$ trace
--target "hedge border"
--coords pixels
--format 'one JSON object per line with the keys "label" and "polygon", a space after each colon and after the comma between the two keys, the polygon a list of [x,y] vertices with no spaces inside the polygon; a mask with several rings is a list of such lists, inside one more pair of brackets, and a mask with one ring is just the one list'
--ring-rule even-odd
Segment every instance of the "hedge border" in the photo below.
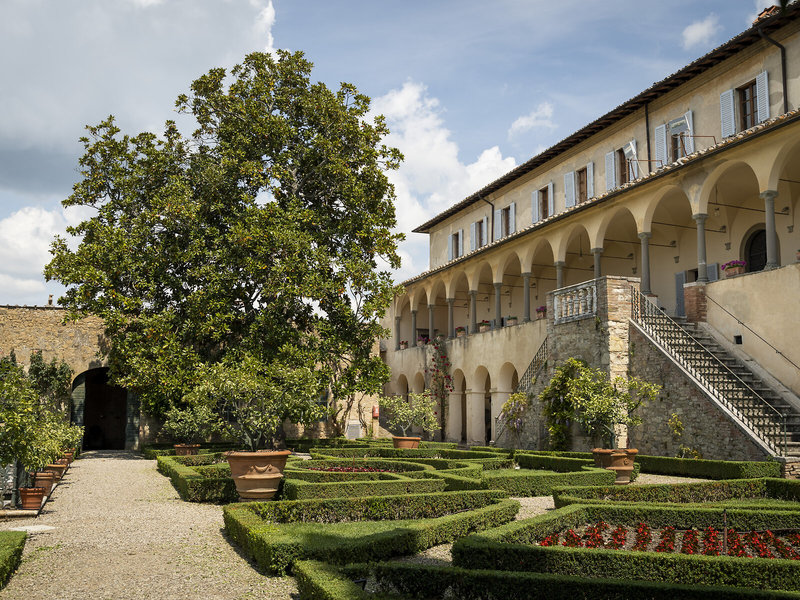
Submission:
{"label": "hedge border", "polygon": [[6,585],[20,564],[24,547],[27,537],[26,532],[12,531],[2,531],[0,534],[0,590]]}
{"label": "hedge border", "polygon": [[441,479],[413,479],[405,477],[399,477],[394,480],[377,480],[330,482],[311,482],[288,478],[284,478],[282,499],[291,500],[299,500],[319,498],[360,497],[363,496],[389,496],[393,495],[444,492],[446,485],[445,481]]}
{"label": "hedge border", "polygon": [[238,501],[238,496],[233,479],[228,476],[215,478],[209,477],[195,469],[194,466],[211,466],[222,455],[218,453],[185,457],[165,456],[157,457],[157,470],[169,478],[182,500],[190,502],[228,503]]}

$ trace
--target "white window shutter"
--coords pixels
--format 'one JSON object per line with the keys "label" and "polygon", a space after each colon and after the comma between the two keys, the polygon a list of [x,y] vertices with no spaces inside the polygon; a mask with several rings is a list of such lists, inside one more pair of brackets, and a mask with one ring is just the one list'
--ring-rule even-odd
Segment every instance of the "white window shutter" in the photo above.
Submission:
{"label": "white window shutter", "polygon": [[629,164],[629,171],[630,179],[633,180],[637,179],[639,176],[639,171],[638,158],[636,146],[636,140],[632,139],[629,143],[631,152],[631,158]]}
{"label": "white window shutter", "polygon": [[667,164],[667,141],[666,124],[655,127],[655,158],[656,162],[655,165],[657,169]]}
{"label": "white window shutter", "polygon": [[494,240],[498,240],[501,238],[502,214],[501,210],[495,210],[494,217]]}
{"label": "white window shutter", "polygon": [[723,92],[720,96],[721,137],[724,139],[735,134],[735,123],[734,100],[734,89]]}
{"label": "white window shutter", "polygon": [[593,198],[595,196],[594,187],[594,181],[593,162],[591,162],[586,165],[586,169],[587,175],[586,174],[587,182],[587,199]]}
{"label": "white window shutter", "polygon": [[691,154],[695,151],[694,138],[693,119],[691,109],[685,113],[684,117],[686,121],[688,129],[684,138],[684,142],[686,154]]}
{"label": "white window shutter", "polygon": [[463,247],[464,229],[460,229],[458,235],[458,257],[463,256],[464,252]]}
{"label": "white window shutter", "polygon": [[575,206],[575,171],[570,171],[564,175],[565,204],[566,209]]}
{"label": "white window shutter", "polygon": [[448,244],[447,242],[448,250],[448,261],[452,261],[453,259],[453,236],[452,234],[448,236]]}
{"label": "white window shutter", "polygon": [[470,251],[476,250],[477,246],[476,242],[477,240],[476,236],[477,230],[477,223],[473,222],[470,227]]}
{"label": "white window shutter", "polygon": [[515,220],[516,212],[516,206],[515,202],[512,202],[509,207],[509,229],[508,233],[511,234],[516,232]]}
{"label": "white window shutter", "polygon": [[482,229],[482,244],[487,244],[488,242],[489,220],[489,216],[485,216],[483,220]]}
{"label": "white window shutter", "polygon": [[615,174],[616,176],[615,161],[615,152],[611,151],[605,155],[605,170],[606,188],[606,192],[609,192],[616,188],[616,181]]}
{"label": "white window shutter", "polygon": [[763,122],[769,118],[769,91],[767,70],[757,74],[756,81],[757,113],[757,119],[759,123]]}
{"label": "white window shutter", "polygon": [[537,190],[532,193],[532,207],[531,211],[532,217],[532,223],[538,223],[541,219],[540,211],[541,199],[541,194],[539,190]]}
{"label": "white window shutter", "polygon": [[553,182],[549,182],[547,187],[548,191],[548,216],[551,217],[554,215],[554,186]]}

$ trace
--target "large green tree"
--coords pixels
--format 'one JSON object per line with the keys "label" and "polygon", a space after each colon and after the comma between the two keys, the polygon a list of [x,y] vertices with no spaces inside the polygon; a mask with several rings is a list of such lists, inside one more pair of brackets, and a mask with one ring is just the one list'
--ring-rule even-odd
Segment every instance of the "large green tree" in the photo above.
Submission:
{"label": "large green tree", "polygon": [[191,84],[191,93],[177,98],[177,112],[193,117],[198,127],[190,137],[182,136],[174,122],[167,122],[163,134],[122,135],[112,117],[89,129],[80,163],[82,177],[63,205],[92,207],[97,213],[67,231],[81,240],[77,247],[57,237],[45,275],[68,286],[60,301],[75,319],[90,313],[103,317],[111,343],[106,351],[114,382],[140,393],[145,411],[158,416],[196,386],[208,366],[247,363],[266,377],[277,369],[313,369],[319,392],[330,387],[343,396],[374,388],[386,375],[368,354],[373,340],[384,333],[379,321],[392,295],[391,276],[380,265],[399,266],[393,190],[384,172],[397,167],[402,155],[381,143],[388,131],[382,117],[369,117],[369,99],[347,83],[335,91],[310,79],[312,65],[301,53],[278,52],[276,56],[255,52],[229,71],[214,68]]}

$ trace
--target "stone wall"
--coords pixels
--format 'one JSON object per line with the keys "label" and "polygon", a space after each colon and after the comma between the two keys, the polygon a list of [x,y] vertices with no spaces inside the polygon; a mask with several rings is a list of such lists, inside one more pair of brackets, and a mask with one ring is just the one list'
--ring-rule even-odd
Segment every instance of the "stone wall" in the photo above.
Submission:
{"label": "stone wall", "polygon": [[30,354],[37,350],[42,350],[45,360],[56,358],[63,359],[72,369],[75,376],[89,369],[105,366],[97,356],[101,346],[106,343],[102,321],[96,317],[88,317],[77,322],[63,323],[65,311],[57,307],[34,307],[0,306],[0,352],[5,355],[14,350],[19,362],[27,367]]}
{"label": "stone wall", "polygon": [[[699,451],[704,459],[731,460],[764,460],[767,456],[744,432],[691,382],[675,364],[670,361],[636,329],[630,326],[630,375],[661,385],[663,389],[656,401],[640,408],[643,424],[629,432],[630,447],[637,447],[642,454],[665,456],[675,456],[681,444]],[[684,432],[680,439],[673,437],[667,422],[673,413],[677,414],[684,426]]]}

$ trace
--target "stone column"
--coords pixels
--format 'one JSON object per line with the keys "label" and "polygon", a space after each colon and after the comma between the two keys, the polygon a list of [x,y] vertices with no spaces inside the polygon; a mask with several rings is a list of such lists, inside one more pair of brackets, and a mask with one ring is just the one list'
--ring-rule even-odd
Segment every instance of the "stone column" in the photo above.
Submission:
{"label": "stone column", "polygon": [[454,308],[455,298],[447,298],[448,310],[448,337],[451,339],[455,337],[454,314]]}
{"label": "stone column", "polygon": [[[492,440],[497,441],[498,429],[497,416],[500,414],[502,407],[509,397],[512,392],[502,392],[495,390],[491,390],[491,415],[492,421],[491,425],[492,429]],[[504,436],[504,441],[509,443],[510,439],[507,433]]]}
{"label": "stone column", "polygon": [[448,394],[448,406],[446,430],[447,441],[461,442],[462,408],[461,401],[462,393],[453,391]]}
{"label": "stone column", "polygon": [[564,271],[565,261],[555,261],[556,275],[556,289],[560,289],[560,288],[564,287]]}
{"label": "stone column", "polygon": [[531,272],[526,272],[522,273],[523,283],[523,322],[530,322],[530,284]]}
{"label": "stone column", "polygon": [[400,351],[400,326],[401,316],[395,316],[395,330],[394,334],[395,340],[395,351]]}
{"label": "stone column", "polygon": [[650,295],[651,293],[649,249],[649,240],[652,235],[651,232],[643,232],[638,234],[641,241],[641,293],[645,295]]}
{"label": "stone column", "polygon": [[708,282],[707,266],[706,247],[705,222],[708,215],[705,213],[700,213],[692,216],[697,225],[697,253],[698,275],[698,282]]}
{"label": "stone column", "polygon": [[468,389],[466,393],[467,403],[467,440],[468,444],[479,445],[485,445],[485,391],[474,392]]}
{"label": "stone column", "polygon": [[778,194],[776,190],[768,190],[760,193],[760,197],[764,200],[765,210],[765,219],[767,260],[764,270],[774,269],[779,266],[779,259],[777,255],[777,235],[775,221],[774,201]]}
{"label": "stone column", "polygon": [[477,333],[477,298],[478,290],[469,290],[470,302],[470,333]]}
{"label": "stone column", "polygon": [[501,291],[502,283],[494,283],[495,295],[495,328],[497,329],[501,328]]}
{"label": "stone column", "polygon": [[434,336],[434,314],[435,304],[429,304],[428,307],[429,336],[429,340],[433,342]]}
{"label": "stone column", "polygon": [[603,253],[604,248],[592,248],[591,251],[593,255],[594,261],[594,278],[596,279],[602,277],[601,264],[601,257]]}
{"label": "stone column", "polygon": [[411,332],[412,339],[410,342],[413,347],[417,347],[417,310],[411,310],[411,314],[412,334]]}

